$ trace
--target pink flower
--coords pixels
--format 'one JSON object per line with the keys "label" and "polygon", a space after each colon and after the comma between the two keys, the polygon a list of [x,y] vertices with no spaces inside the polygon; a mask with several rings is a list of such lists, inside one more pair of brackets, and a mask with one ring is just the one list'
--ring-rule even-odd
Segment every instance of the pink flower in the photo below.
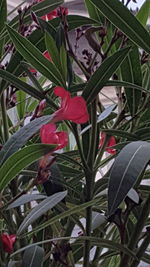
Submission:
{"label": "pink flower", "polygon": [[3,233],[1,237],[4,251],[8,253],[12,253],[13,251],[13,247],[16,240],[16,236],[15,234],[11,235],[7,234],[8,233]]}
{"label": "pink flower", "polygon": [[[50,56],[48,51],[46,50],[43,54],[45,58],[46,58],[50,61],[52,61],[52,60],[51,56]],[[30,72],[34,73],[38,72],[34,69],[30,68]]]}
{"label": "pink flower", "polygon": [[86,105],[86,102],[82,96],[79,96],[71,97],[70,93],[63,88],[61,87],[55,87],[54,91],[55,95],[60,97],[61,99],[61,104],[59,110],[54,113],[54,117],[53,122],[59,121],[62,120],[70,120],[74,122],[74,123],[78,123],[80,124],[85,123],[88,121],[89,117]]}
{"label": "pink flower", "polygon": [[41,142],[45,144],[55,144],[58,146],[53,150],[57,150],[62,148],[66,146],[68,142],[68,137],[67,133],[63,131],[59,132],[56,131],[56,127],[55,124],[46,124],[41,127],[40,132]]}
{"label": "pink flower", "polygon": [[[113,155],[116,154],[116,149],[112,148],[112,147],[116,145],[116,140],[114,136],[111,136],[107,144],[106,151],[111,154]],[[101,147],[103,145],[106,135],[103,131],[100,135],[100,140],[99,147]]]}

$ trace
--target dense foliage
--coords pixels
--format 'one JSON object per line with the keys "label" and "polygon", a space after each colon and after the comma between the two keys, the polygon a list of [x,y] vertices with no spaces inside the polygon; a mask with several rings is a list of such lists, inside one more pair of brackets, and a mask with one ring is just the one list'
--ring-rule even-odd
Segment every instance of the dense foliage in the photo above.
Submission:
{"label": "dense foliage", "polygon": [[[149,172],[150,148],[150,69],[149,63],[150,45],[150,36],[147,23],[150,12],[150,1],[146,0],[141,8],[136,12],[129,11],[128,4],[132,1],[106,0],[84,0],[89,16],[70,15],[62,0],[37,0],[29,5],[20,5],[17,10],[17,15],[10,21],[10,14],[7,14],[7,0],[1,0],[0,7],[0,104],[0,219],[1,243],[0,266],[18,266],[29,267],[66,266],[71,267],[79,265],[85,267],[110,266],[123,267],[127,266],[134,267],[143,262],[150,264],[150,257],[148,247],[150,240],[149,212],[150,208]],[[81,46],[82,42],[86,43],[83,50]]]}

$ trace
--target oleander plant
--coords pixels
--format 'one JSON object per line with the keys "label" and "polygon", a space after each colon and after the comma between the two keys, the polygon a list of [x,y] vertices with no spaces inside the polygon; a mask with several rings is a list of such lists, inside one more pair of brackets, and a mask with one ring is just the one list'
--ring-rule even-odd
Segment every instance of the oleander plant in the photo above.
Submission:
{"label": "oleander plant", "polygon": [[145,0],[141,8],[133,12],[129,7],[130,2],[139,2],[131,0],[83,0],[87,11],[86,15],[71,15],[63,0],[35,0],[29,3],[25,1],[9,14],[7,12],[7,0],[0,0],[0,7],[0,248],[0,267],[19,267],[73,267],[77,266],[90,267],[123,267],[150,266],[150,219],[149,215],[150,207],[150,171],[149,167],[150,155],[150,38],[148,22],[150,11],[150,0]]}

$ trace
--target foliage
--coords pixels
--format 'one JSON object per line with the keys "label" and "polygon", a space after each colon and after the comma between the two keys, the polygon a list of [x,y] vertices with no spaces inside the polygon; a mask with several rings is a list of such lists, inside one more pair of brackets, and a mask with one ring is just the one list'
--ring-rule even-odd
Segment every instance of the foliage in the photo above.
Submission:
{"label": "foliage", "polygon": [[[1,243],[0,266],[37,266],[75,266],[79,264],[84,267],[95,266],[115,266],[122,267],[127,266],[136,267],[142,261],[150,264],[150,257],[148,251],[148,247],[150,240],[149,212],[150,208],[149,172],[150,148],[150,111],[149,107],[150,95],[150,66],[149,62],[150,46],[150,36],[147,24],[150,7],[150,0],[145,1],[140,10],[135,15],[127,6],[132,1],[106,0],[84,0],[89,16],[69,15],[68,11],[63,5],[63,0],[38,0],[27,6],[20,6],[17,11],[18,15],[11,20],[7,10],[7,0],[2,0],[0,4],[0,62],[0,193],[0,221]],[[80,43],[84,39],[88,47],[81,51]],[[115,92],[113,97],[110,92],[110,87]],[[75,42],[71,39],[74,34]]]}

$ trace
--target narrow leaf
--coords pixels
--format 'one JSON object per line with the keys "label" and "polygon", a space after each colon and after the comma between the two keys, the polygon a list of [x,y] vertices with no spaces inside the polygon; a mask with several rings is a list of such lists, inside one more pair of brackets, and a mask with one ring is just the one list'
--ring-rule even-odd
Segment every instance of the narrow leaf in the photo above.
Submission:
{"label": "narrow leaf", "polygon": [[143,4],[140,9],[136,15],[136,17],[144,27],[146,26],[148,18],[150,14],[150,0],[145,0]]}
{"label": "narrow leaf", "polygon": [[22,263],[21,267],[39,267],[43,266],[44,254],[44,249],[42,247],[38,246],[34,246],[34,247],[29,248],[25,250],[22,261]]}
{"label": "narrow leaf", "polygon": [[1,0],[0,5],[0,34],[1,32],[2,31],[6,21],[7,17],[7,1],[5,0]]}
{"label": "narrow leaf", "polygon": [[87,103],[89,103],[94,100],[94,99],[100,91],[104,86],[109,79],[110,79],[112,75],[123,61],[129,52],[130,51],[130,47],[126,47],[128,48],[122,49],[111,56],[105,60],[95,72],[90,79],[85,88],[82,95],[86,99]]}
{"label": "narrow leaf", "polygon": [[106,217],[104,215],[97,212],[92,212],[92,231],[99,227],[103,224],[107,222]]}
{"label": "narrow leaf", "polygon": [[[124,82],[125,81],[130,82],[134,84],[135,82],[138,86],[142,86],[142,78],[141,65],[139,55],[139,51],[137,47],[135,45],[128,55],[121,66],[121,74]],[[133,88],[126,88],[125,86],[125,91],[127,99],[127,102],[131,115],[135,115],[136,111],[137,112],[141,99],[141,97],[142,91],[136,90]],[[130,41],[129,44],[131,43]]]}
{"label": "narrow leaf", "polygon": [[59,52],[57,48],[56,43],[52,36],[50,34],[46,33],[45,36],[46,46],[50,56],[51,56],[52,60],[55,65],[60,71],[61,73],[61,64],[60,59]]}
{"label": "narrow leaf", "polygon": [[54,145],[36,144],[35,145],[31,145],[20,150],[15,153],[7,159],[0,169],[0,191],[1,191],[10,183],[13,178],[20,173],[20,171],[31,164],[36,161],[44,155],[54,150],[55,146]]}
{"label": "narrow leaf", "polygon": [[64,81],[60,73],[53,63],[52,63],[42,55],[42,53],[26,38],[25,38],[19,34],[12,28],[7,25],[6,27],[11,38],[16,48],[23,57],[36,69],[42,74],[46,77],[52,82],[56,84],[56,85],[65,86]]}
{"label": "narrow leaf", "polygon": [[42,125],[52,120],[52,116],[47,115],[36,119],[30,122],[30,123],[23,127],[19,130],[13,135],[11,137],[5,144],[1,150],[0,153],[0,164],[1,164],[10,156],[25,144],[29,138],[31,138],[33,134],[34,134],[40,129]]}
{"label": "narrow leaf", "polygon": [[[34,97],[35,98],[40,100],[45,98],[45,95],[35,88],[25,82],[24,82],[11,73],[4,70],[0,70],[0,77],[2,78],[8,82],[16,87],[16,88],[21,90]],[[3,90],[0,89],[0,95],[2,94]]]}
{"label": "narrow leaf", "polygon": [[17,106],[17,111],[20,119],[23,119],[25,114],[26,99],[26,93],[23,91],[20,90],[16,92],[17,101],[17,105],[16,108]]}
{"label": "narrow leaf", "polygon": [[21,196],[11,203],[7,208],[7,210],[10,209],[15,208],[19,206],[23,205],[34,200],[34,201],[37,200],[45,199],[47,196],[40,194],[25,194]]}
{"label": "narrow leaf", "polygon": [[31,224],[38,218],[49,210],[53,208],[55,206],[67,195],[67,191],[62,191],[64,192],[59,192],[49,197],[48,197],[39,204],[34,208],[32,210],[26,217],[20,226],[17,233],[20,234]]}
{"label": "narrow leaf", "polygon": [[136,181],[139,176],[143,171],[148,163],[150,159],[150,143],[146,142],[138,141],[137,142],[133,142],[125,146],[119,154],[117,158],[116,159],[111,171],[108,189],[108,216],[111,216],[115,211],[126,196],[131,188],[133,187]]}
{"label": "narrow leaf", "polygon": [[109,20],[126,35],[137,45],[142,48],[148,53],[150,53],[150,45],[149,47],[150,41],[150,36],[146,29],[143,26],[129,10],[122,3],[117,0],[90,0],[100,11],[105,17]]}
{"label": "narrow leaf", "polygon": [[[7,19],[7,1],[5,0],[1,0],[0,5],[0,34],[3,29],[5,25],[5,23]],[[3,39],[2,41],[1,39],[0,46],[0,58],[2,57],[3,53],[3,51],[5,39]]]}
{"label": "narrow leaf", "polygon": [[[6,67],[6,71],[11,72],[9,73],[13,74],[18,77],[22,74],[23,70],[22,66],[20,64],[23,59],[23,57],[19,53],[17,50],[11,57],[11,59],[9,61],[7,66]],[[28,36],[29,41],[33,44],[42,52],[44,52],[45,48],[44,43],[44,35],[42,31],[38,29],[38,30],[33,31],[29,37]],[[3,80],[0,86],[1,90],[4,90],[7,86],[7,82]]]}
{"label": "narrow leaf", "polygon": [[87,202],[69,209],[69,210],[62,212],[62,213],[55,216],[50,219],[44,223],[40,225],[34,229],[33,229],[32,233],[34,233],[46,228],[48,226],[53,224],[59,220],[70,216],[77,213],[77,215],[81,211],[87,208],[88,207],[95,205],[99,200],[98,198],[96,199],[95,199],[91,201]]}

